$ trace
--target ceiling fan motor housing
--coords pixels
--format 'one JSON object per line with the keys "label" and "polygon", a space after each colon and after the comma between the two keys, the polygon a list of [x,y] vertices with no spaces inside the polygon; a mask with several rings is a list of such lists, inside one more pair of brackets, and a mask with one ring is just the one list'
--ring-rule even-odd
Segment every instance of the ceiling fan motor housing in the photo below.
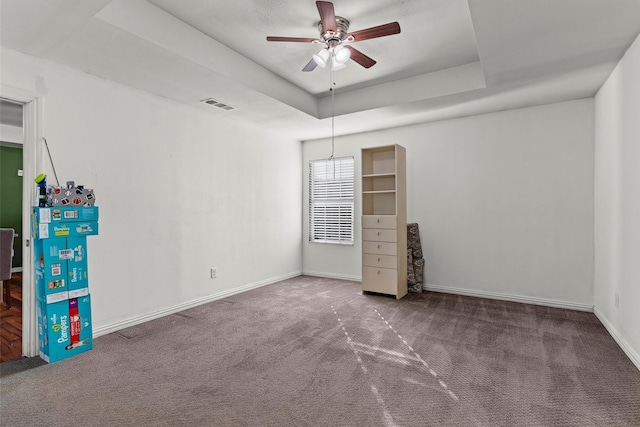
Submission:
{"label": "ceiling fan motor housing", "polygon": [[327,47],[332,48],[340,44],[347,38],[350,22],[346,19],[340,16],[336,16],[336,32],[330,31],[331,30],[325,31],[321,21],[318,24],[318,29],[320,33],[320,39],[326,43]]}

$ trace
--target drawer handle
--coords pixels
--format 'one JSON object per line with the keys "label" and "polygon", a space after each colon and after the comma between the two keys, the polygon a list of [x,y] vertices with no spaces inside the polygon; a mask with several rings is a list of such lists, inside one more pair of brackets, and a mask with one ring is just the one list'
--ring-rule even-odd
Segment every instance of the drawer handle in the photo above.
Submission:
{"label": "drawer handle", "polygon": [[380,274],[380,270],[377,270],[377,274],[379,275]]}
{"label": "drawer handle", "polygon": [[381,259],[380,258],[379,256],[377,259],[377,260],[379,263]]}
{"label": "drawer handle", "polygon": [[379,243],[377,246],[378,249],[381,247]]}
{"label": "drawer handle", "polygon": [[378,224],[380,221],[379,217],[376,221]]}
{"label": "drawer handle", "polygon": [[379,230],[377,233],[378,237],[380,234]]}

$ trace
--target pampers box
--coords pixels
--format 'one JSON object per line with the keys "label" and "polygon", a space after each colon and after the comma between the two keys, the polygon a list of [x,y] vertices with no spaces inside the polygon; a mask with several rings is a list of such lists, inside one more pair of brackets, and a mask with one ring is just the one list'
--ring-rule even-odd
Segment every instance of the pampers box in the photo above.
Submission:
{"label": "pampers box", "polygon": [[47,362],[51,363],[82,353],[91,349],[93,345],[92,338],[90,295],[49,304],[44,301],[38,301],[38,330],[40,342],[40,357]]}
{"label": "pampers box", "polygon": [[99,217],[99,210],[98,206],[92,206],[88,207],[82,206],[58,206],[54,207],[33,207],[36,222],[39,224],[58,222],[87,221],[98,221]]}
{"label": "pampers box", "polygon": [[34,231],[34,239],[45,239],[61,237],[77,237],[98,234],[98,221],[79,221],[77,222],[64,222],[42,223],[38,223]]}
{"label": "pampers box", "polygon": [[36,293],[38,299],[42,299],[47,303],[52,303],[68,299],[68,286],[66,281],[67,275],[67,260],[71,253],[67,248],[67,239],[63,238],[56,238],[54,239],[36,240],[33,242],[34,246],[35,261]]}
{"label": "pampers box", "polygon": [[98,234],[98,228],[99,208],[96,206],[84,207],[80,206],[72,207],[34,207],[32,213],[32,234],[34,239],[43,239],[63,237],[77,237]]}
{"label": "pampers box", "polygon": [[88,295],[88,291],[87,250],[87,241],[86,237],[70,237],[66,239],[67,243],[67,249],[69,252],[69,256],[67,260],[67,282],[69,298],[74,298]]}

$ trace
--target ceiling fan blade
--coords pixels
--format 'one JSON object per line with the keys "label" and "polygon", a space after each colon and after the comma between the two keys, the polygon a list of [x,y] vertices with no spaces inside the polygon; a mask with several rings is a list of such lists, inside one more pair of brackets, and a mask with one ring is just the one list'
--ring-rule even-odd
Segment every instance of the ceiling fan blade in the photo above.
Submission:
{"label": "ceiling fan blade", "polygon": [[351,51],[350,59],[356,62],[365,68],[369,68],[376,64],[376,61],[349,45],[344,46]]}
{"label": "ceiling fan blade", "polygon": [[317,64],[312,58],[309,63],[301,70],[304,72],[308,72],[312,71],[316,68]]}
{"label": "ceiling fan blade", "polygon": [[336,32],[337,30],[336,21],[333,3],[324,1],[316,1],[316,3],[320,16],[323,28],[325,32],[328,31]]}
{"label": "ceiling fan blade", "polygon": [[268,36],[266,37],[267,41],[276,42],[302,42],[306,43],[319,42],[320,40],[316,38],[309,38],[289,37]]}
{"label": "ceiling fan blade", "polygon": [[375,38],[396,34],[400,33],[400,27],[398,21],[390,23],[353,32],[348,35],[348,37],[352,37],[354,42],[359,41]]}

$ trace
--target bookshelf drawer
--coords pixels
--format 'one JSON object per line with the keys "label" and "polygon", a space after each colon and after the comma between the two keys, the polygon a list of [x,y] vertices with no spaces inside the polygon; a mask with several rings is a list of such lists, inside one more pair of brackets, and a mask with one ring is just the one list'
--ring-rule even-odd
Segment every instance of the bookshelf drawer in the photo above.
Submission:
{"label": "bookshelf drawer", "polygon": [[362,230],[362,236],[363,241],[384,242],[397,242],[397,231],[394,229],[380,229],[366,228]]}
{"label": "bookshelf drawer", "polygon": [[365,228],[388,229],[397,229],[397,219],[395,215],[366,215],[362,217],[362,227]]}
{"label": "bookshelf drawer", "polygon": [[374,292],[397,295],[398,280],[397,269],[383,268],[364,266],[363,270],[362,287],[363,291]]}
{"label": "bookshelf drawer", "polygon": [[382,242],[366,241],[362,242],[363,249],[363,253],[369,254],[384,255],[388,255],[397,256],[397,249],[398,245],[394,242]]}
{"label": "bookshelf drawer", "polygon": [[397,268],[397,256],[382,255],[368,254],[363,254],[363,258],[362,262],[363,266],[379,267],[386,268]]}

